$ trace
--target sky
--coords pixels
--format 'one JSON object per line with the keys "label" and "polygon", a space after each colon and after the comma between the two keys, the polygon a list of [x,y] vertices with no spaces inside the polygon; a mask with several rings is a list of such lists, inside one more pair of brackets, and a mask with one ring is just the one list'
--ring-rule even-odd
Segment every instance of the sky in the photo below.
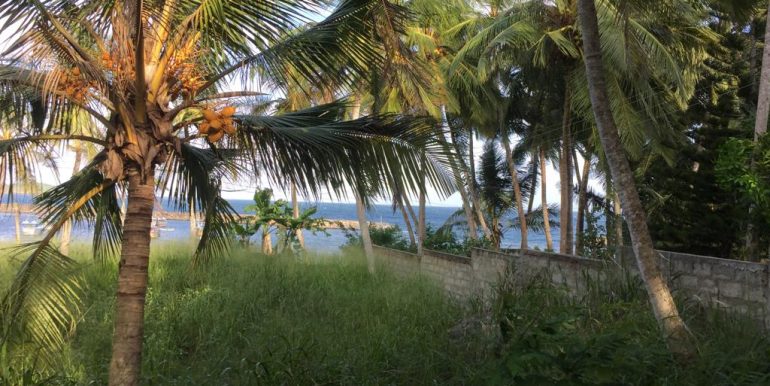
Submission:
{"label": "sky", "polygon": [[[234,184],[223,184],[223,197],[227,199],[241,199],[250,200],[253,196],[254,192],[257,187],[263,188],[268,187],[273,188],[275,199],[289,199],[289,186],[271,186],[265,179],[258,182],[240,181]],[[57,159],[58,173],[45,169],[41,170],[41,183],[48,185],[56,185],[71,178],[74,162],[74,153],[68,149],[57,149],[58,155]],[[552,203],[558,203],[560,198],[558,178],[558,172],[549,161],[547,168],[547,202]],[[430,186],[427,197],[428,205],[433,206],[460,207],[462,203],[458,192],[448,197],[442,197]],[[354,203],[354,198],[339,199],[326,193],[319,199],[312,197],[300,197],[300,201],[321,202]],[[483,141],[474,141],[474,150],[477,164],[483,149]],[[602,191],[601,186],[592,178],[589,182],[590,187],[597,191]],[[534,202],[535,208],[541,204],[539,189]],[[581,168],[584,161],[580,156],[578,161]],[[417,197],[411,197],[410,202],[417,203]],[[377,204],[390,204],[390,202],[381,200]]]}
{"label": "sky", "polygon": [[[251,199],[256,188],[272,187],[276,199],[289,199],[289,186],[271,186],[267,180],[263,179],[259,181],[239,181],[234,184],[223,184],[223,197],[227,199]],[[56,185],[70,178],[74,163],[74,153],[68,149],[57,149],[57,160],[58,171],[48,170],[44,168],[41,171],[41,183],[48,185]],[[459,193],[455,193],[448,197],[443,197],[437,193],[435,189],[429,186],[427,198],[428,205],[435,206],[460,207],[462,203]],[[547,167],[547,202],[552,203],[558,203],[560,198],[558,179],[558,172],[550,162]],[[340,199],[325,193],[320,198],[310,197],[300,197],[300,201],[321,202],[333,202],[354,203],[353,197]],[[8,44],[15,28],[13,26],[0,35],[0,49],[5,48]],[[484,140],[478,140],[473,143],[476,156],[476,164],[483,151]],[[603,191],[600,185],[592,178],[589,182],[590,187],[596,191]],[[537,192],[534,204],[537,208],[540,204],[540,192]],[[253,85],[233,85],[234,89],[242,89]],[[410,201],[417,203],[417,197],[410,197]],[[380,200],[375,203],[390,204],[390,202]],[[582,167],[583,160],[580,156],[579,163]]]}

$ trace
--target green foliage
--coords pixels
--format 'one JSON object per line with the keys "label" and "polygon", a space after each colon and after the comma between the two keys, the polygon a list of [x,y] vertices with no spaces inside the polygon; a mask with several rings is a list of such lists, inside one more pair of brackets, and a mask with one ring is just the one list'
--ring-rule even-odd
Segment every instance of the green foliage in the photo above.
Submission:
{"label": "green foliage", "polygon": [[[455,345],[446,333],[465,313],[462,308],[446,299],[438,288],[420,279],[401,280],[381,271],[373,276],[368,273],[362,256],[307,256],[302,259],[286,259],[255,254],[247,250],[234,249],[233,255],[204,270],[189,271],[191,248],[170,243],[154,245],[150,269],[150,289],[147,297],[145,348],[143,355],[143,384],[181,385],[204,384],[252,385],[301,384],[373,385],[378,384],[461,384],[482,382],[483,350],[482,341]],[[61,352],[63,365],[55,372],[41,372],[38,381],[59,373],[53,384],[68,384],[57,379],[69,378],[72,384],[106,384],[112,333],[116,266],[89,265],[84,273],[88,287],[85,302],[89,311],[80,323],[67,349]]]}
{"label": "green foliage", "polygon": [[[143,383],[171,385],[204,384],[366,384],[635,385],[761,385],[770,382],[770,342],[761,327],[746,319],[679,298],[677,303],[699,343],[700,357],[687,367],[680,367],[671,359],[648,305],[642,282],[630,275],[609,275],[604,283],[585,279],[586,294],[572,298],[563,288],[549,285],[546,276],[521,284],[508,279],[499,289],[492,316],[500,324],[501,340],[496,346],[481,332],[467,334],[458,342],[448,335],[463,320],[478,318],[472,306],[465,310],[447,299],[433,283],[416,278],[401,281],[381,269],[373,276],[367,272],[362,256],[328,257],[307,256],[303,259],[280,259],[235,249],[233,255],[204,270],[190,271],[188,262],[194,248],[176,244],[155,244],[153,251],[147,307]],[[33,346],[15,347],[12,360],[0,364],[0,384],[102,384],[106,381],[112,332],[116,266],[88,264],[84,271],[86,314],[58,354],[61,358],[53,366],[37,360],[38,352]],[[0,262],[0,289],[8,284],[17,267]],[[79,260],[89,260],[88,246],[73,244],[73,255]]]}
{"label": "green foliage", "polygon": [[[483,237],[477,240],[473,240],[467,237],[461,240],[455,233],[443,227],[436,229],[429,225],[426,228],[426,237],[423,245],[427,249],[453,254],[465,256],[470,256],[472,248],[490,248],[493,246],[491,241]],[[416,252],[416,247],[410,245],[403,232],[398,226],[376,227],[370,224],[370,234],[373,244],[388,248],[412,252]],[[349,247],[361,247],[361,238],[356,230],[343,228],[347,242],[340,248],[345,249]]]}
{"label": "green foliage", "polygon": [[232,223],[233,231],[240,240],[241,244],[246,246],[250,244],[250,239],[256,232],[261,230],[263,234],[275,231],[280,234],[281,245],[281,251],[287,251],[293,253],[297,253],[303,250],[298,234],[302,230],[307,230],[314,234],[325,231],[324,225],[326,221],[322,218],[313,218],[317,210],[316,206],[305,209],[295,218],[290,203],[284,200],[277,200],[271,203],[272,195],[272,189],[256,189],[254,196],[254,203],[243,208],[247,212],[254,212],[254,216],[243,217]]}
{"label": "green foliage", "polygon": [[753,385],[770,383],[767,362],[770,358],[769,343],[762,327],[747,319],[678,299],[677,304],[684,305],[682,312],[699,343],[699,357],[686,367],[678,366],[668,351],[649,308],[645,291],[639,279],[626,273],[611,275],[602,283],[583,277],[587,291],[583,296],[572,296],[564,288],[550,285],[550,273],[544,271],[544,275],[524,283],[505,282],[499,289],[497,308],[503,340],[496,378],[491,384],[542,385]]}
{"label": "green foliage", "polygon": [[733,138],[728,139],[719,149],[715,170],[716,179],[723,189],[733,191],[738,201],[748,210],[744,212],[753,227],[756,227],[759,245],[766,245],[770,240],[766,232],[770,229],[770,136],[764,135],[755,142],[747,139]]}
{"label": "green foliage", "polygon": [[[409,240],[406,239],[403,232],[398,225],[382,227],[369,223],[369,230],[370,236],[374,245],[405,251],[413,251],[414,247],[410,246]],[[352,247],[362,249],[362,240],[359,232],[353,228],[346,228],[341,226],[340,228],[343,232],[347,242],[340,247],[343,250]]]}
{"label": "green foliage", "polygon": [[430,226],[426,226],[426,237],[424,245],[427,249],[458,255],[466,256],[470,256],[472,248],[493,248],[493,242],[485,237],[475,240],[466,237],[460,240],[455,233],[446,231],[441,228],[435,230]]}
{"label": "green foliage", "polygon": [[585,228],[583,234],[577,236],[581,238],[581,250],[577,251],[577,255],[597,259],[611,259],[613,256],[607,244],[607,236],[606,227],[599,222],[601,213],[596,206],[591,206],[585,213]]}
{"label": "green foliage", "polygon": [[757,144],[750,140],[735,138],[728,139],[720,148],[715,170],[718,182],[727,188],[737,190],[743,199],[760,208],[766,215],[770,215],[770,136],[764,135]]}

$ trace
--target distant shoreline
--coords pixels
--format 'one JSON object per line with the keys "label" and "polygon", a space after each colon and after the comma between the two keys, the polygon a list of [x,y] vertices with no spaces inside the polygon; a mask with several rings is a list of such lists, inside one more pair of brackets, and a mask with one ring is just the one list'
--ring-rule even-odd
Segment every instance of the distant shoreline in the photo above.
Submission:
{"label": "distant shoreline", "polygon": [[[324,228],[331,229],[351,228],[356,229],[360,228],[357,220],[338,219],[325,219]],[[35,214],[34,205],[26,203],[10,204],[5,203],[5,204],[0,205],[0,213],[14,213],[17,206],[19,211],[22,214]],[[156,215],[160,215],[168,220],[187,221],[191,218],[189,213],[174,211],[165,211],[155,212]],[[369,220],[370,226],[377,228],[385,228],[394,225],[389,223],[373,221]],[[250,217],[254,215],[238,213],[238,216],[243,217]]]}

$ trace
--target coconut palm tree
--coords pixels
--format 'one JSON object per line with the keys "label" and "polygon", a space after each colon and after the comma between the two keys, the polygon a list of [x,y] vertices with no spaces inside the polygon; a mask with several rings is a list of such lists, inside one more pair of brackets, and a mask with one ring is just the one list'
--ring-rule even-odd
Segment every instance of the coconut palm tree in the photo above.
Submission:
{"label": "coconut palm tree", "polygon": [[647,227],[645,211],[640,200],[633,174],[625,154],[613,114],[605,76],[599,26],[594,0],[578,0],[578,10],[582,29],[585,65],[591,103],[602,145],[605,153],[612,177],[616,187],[630,232],[639,269],[646,286],[655,315],[670,349],[679,359],[688,360],[694,356],[696,352],[690,335],[683,320],[679,315],[674,301],[659,266],[659,258],[655,250]]}
{"label": "coconut palm tree", "polygon": [[[603,40],[602,49],[605,54],[606,66],[613,111],[619,119],[624,147],[633,155],[651,142],[660,146],[668,141],[680,140],[671,129],[671,115],[685,107],[697,79],[699,66],[706,57],[701,42],[716,37],[699,21],[703,11],[688,1],[677,1],[654,10],[647,2],[631,1],[620,7],[613,2],[599,2],[602,34],[616,38]],[[468,60],[475,61],[478,75],[483,79],[497,74],[540,73],[561,91],[551,96],[560,102],[562,115],[560,127],[550,127],[551,132],[560,131],[562,139],[559,163],[561,186],[561,252],[572,252],[572,217],[573,145],[574,127],[580,122],[592,120],[580,40],[580,26],[577,22],[575,0],[533,1],[496,2],[492,5],[478,8],[485,10],[485,14],[455,26],[450,32],[467,36],[467,42],[457,53],[453,67],[459,71]],[[667,14],[665,23],[661,22],[660,14]]]}
{"label": "coconut palm tree", "polygon": [[[345,122],[346,101],[335,101],[280,115],[258,115],[238,106],[262,95],[261,89],[281,90],[293,79],[289,67],[314,84],[350,86],[384,63],[380,41],[374,40],[372,14],[388,13],[393,35],[399,33],[404,9],[387,3],[365,0],[343,0],[330,7],[326,1],[197,1],[193,0],[60,2],[52,0],[33,0],[0,3],[0,19],[17,21],[0,27],[12,40],[0,59],[0,85],[6,94],[0,110],[10,110],[19,117],[16,135],[0,142],[3,183],[17,181],[21,169],[34,170],[34,158],[23,156],[51,143],[77,140],[96,144],[102,149],[73,178],[35,198],[39,215],[52,229],[38,242],[22,246],[16,252],[27,256],[2,302],[0,346],[12,339],[29,339],[42,346],[62,342],[62,331],[77,317],[71,306],[80,288],[76,278],[65,273],[75,264],[49,243],[68,220],[92,222],[94,229],[94,255],[101,258],[120,253],[110,378],[112,385],[137,385],[140,379],[145,294],[147,290],[151,219],[157,192],[181,210],[194,206],[206,221],[193,261],[200,265],[227,250],[229,226],[236,214],[220,194],[221,181],[259,172],[275,183],[295,182],[301,192],[316,196],[325,188],[342,195],[346,185],[357,187],[358,160],[381,167],[380,176],[397,169],[403,186],[414,192],[422,175],[446,191],[452,183],[443,169],[445,153],[423,121],[393,116],[367,116]],[[65,117],[74,109],[86,111],[100,127],[89,135],[74,134]],[[117,191],[121,187],[127,190],[127,213],[121,218]],[[309,18],[320,13],[328,15],[318,22]]]}

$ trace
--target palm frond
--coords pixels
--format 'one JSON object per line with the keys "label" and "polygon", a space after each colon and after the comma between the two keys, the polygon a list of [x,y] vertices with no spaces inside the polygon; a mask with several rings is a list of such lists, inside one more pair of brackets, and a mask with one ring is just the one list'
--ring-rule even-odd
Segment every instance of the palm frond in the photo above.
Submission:
{"label": "palm frond", "polygon": [[393,176],[401,176],[404,190],[414,193],[418,192],[421,169],[420,156],[425,151],[428,166],[425,172],[429,181],[441,194],[451,194],[453,184],[451,174],[447,171],[449,150],[442,145],[437,136],[442,135],[427,118],[414,118],[392,115],[370,116],[348,121],[339,121],[340,104],[334,103],[315,107],[311,109],[269,117],[243,115],[234,117],[239,127],[238,139],[239,147],[246,150],[255,170],[262,170],[268,178],[277,184],[293,181],[304,194],[318,195],[323,187],[337,194],[345,194],[344,187],[346,182],[358,190],[362,168],[376,166],[377,172],[374,179],[388,190],[401,189],[390,183]]}
{"label": "palm frond", "polygon": [[227,201],[217,194],[205,206],[205,224],[193,260],[193,265],[197,266],[205,264],[211,261],[214,257],[226,255],[229,248],[232,235],[232,227],[238,217],[237,214]]}
{"label": "palm frond", "polygon": [[13,201],[14,191],[14,185],[18,182],[30,182],[39,181],[41,164],[48,166],[52,170],[57,170],[55,159],[50,155],[54,152],[47,148],[47,141],[38,137],[23,135],[13,136],[12,132],[6,132],[7,137],[0,140],[0,200],[5,196],[9,201]]}
{"label": "palm frond", "polygon": [[42,222],[55,227],[69,220],[85,223],[94,226],[93,247],[94,258],[99,261],[103,261],[117,255],[121,246],[122,223],[116,185],[114,181],[106,181],[98,169],[99,157],[77,173],[69,180],[35,197],[35,209]]}
{"label": "palm frond", "polygon": [[[0,304],[3,334],[0,338],[0,346],[10,339],[20,339],[30,341],[45,352],[51,352],[60,347],[64,341],[66,332],[72,329],[80,311],[80,300],[81,287],[78,277],[73,275],[74,261],[60,253],[50,242],[66,222],[72,218],[86,218],[92,211],[93,199],[102,193],[112,182],[93,183],[97,179],[89,171],[78,175],[73,180],[83,182],[82,187],[72,183],[58,189],[54,187],[55,192],[37,199],[38,208],[44,221],[50,225],[50,229],[44,238],[40,241],[20,246],[13,251],[13,257],[29,253],[19,269],[8,291]],[[92,184],[86,184],[86,177]],[[55,208],[56,203],[61,206]],[[76,190],[79,194],[73,194]]]}
{"label": "palm frond", "polygon": [[38,349],[42,359],[51,364],[55,363],[58,357],[57,352],[63,345],[68,334],[73,331],[81,310],[82,285],[78,275],[77,264],[46,242],[37,242],[19,246],[12,251],[14,255],[31,254],[20,267],[10,287],[0,302],[0,346],[5,347],[33,344]]}

